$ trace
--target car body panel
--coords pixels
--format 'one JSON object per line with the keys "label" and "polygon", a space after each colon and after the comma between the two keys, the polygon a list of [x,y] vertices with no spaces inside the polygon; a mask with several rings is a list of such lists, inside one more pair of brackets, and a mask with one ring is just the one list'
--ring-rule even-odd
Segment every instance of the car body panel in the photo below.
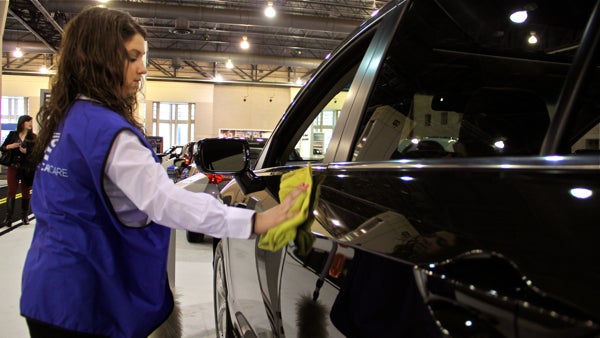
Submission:
{"label": "car body panel", "polygon": [[[301,226],[309,226],[316,240],[307,255],[301,243],[291,242],[279,252],[259,250],[255,238],[249,241],[225,239],[230,309],[237,329],[244,327],[249,336],[284,337],[306,336],[311,328],[321,332],[307,336],[404,337],[584,337],[600,335],[599,250],[595,247],[600,217],[600,118],[596,93],[600,82],[596,46],[588,47],[589,40],[598,40],[598,2],[585,1],[577,6],[540,3],[532,13],[565,15],[546,28],[553,31],[565,21],[574,41],[582,37],[589,57],[575,53],[575,46],[557,50],[560,41],[548,41],[549,50],[524,49],[523,53],[512,55],[513,50],[503,49],[503,36],[483,29],[488,27],[476,13],[494,14],[513,5],[499,0],[484,4],[476,1],[394,1],[374,19],[366,23],[323,64],[291,104],[258,157],[255,170],[229,183],[220,193],[226,204],[262,211],[277,204],[281,175],[311,163],[313,180],[309,219]],[[321,162],[288,159],[291,151],[331,99],[340,91],[348,92]],[[497,140],[483,128],[485,116],[508,114],[518,130],[530,132],[517,144],[518,137],[505,130]],[[434,141],[444,149],[440,151],[417,147],[414,154],[396,157],[393,151],[412,139]],[[482,154],[463,152],[471,132],[494,151]],[[506,94],[511,99],[477,106],[473,102],[480,91]],[[427,119],[445,112],[447,121],[426,134]],[[543,111],[524,105],[540,93]],[[434,48],[427,44],[429,33],[440,40],[442,47]],[[587,29],[580,18],[581,14],[593,16]],[[505,120],[488,123],[499,130]],[[254,192],[244,194],[249,179]],[[468,111],[474,107],[501,111]],[[302,310],[314,308],[311,318]],[[499,55],[485,54],[496,47]],[[425,42],[412,49],[411,42]]]}

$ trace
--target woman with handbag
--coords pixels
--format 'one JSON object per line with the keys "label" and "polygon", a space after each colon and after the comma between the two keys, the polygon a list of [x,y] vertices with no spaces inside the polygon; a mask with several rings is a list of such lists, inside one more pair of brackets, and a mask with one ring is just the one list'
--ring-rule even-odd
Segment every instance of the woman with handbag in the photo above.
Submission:
{"label": "woman with handbag", "polygon": [[32,132],[32,116],[24,115],[19,117],[16,130],[10,132],[3,143],[0,147],[0,151],[3,153],[9,152],[10,161],[8,162],[7,175],[8,190],[7,197],[6,215],[1,225],[9,227],[12,225],[12,217],[15,205],[15,200],[18,188],[19,182],[21,183],[21,192],[22,196],[21,207],[21,219],[24,224],[29,224],[28,217],[30,201],[30,192],[33,181],[33,173],[34,169],[30,163],[29,156],[34,144],[36,135]]}

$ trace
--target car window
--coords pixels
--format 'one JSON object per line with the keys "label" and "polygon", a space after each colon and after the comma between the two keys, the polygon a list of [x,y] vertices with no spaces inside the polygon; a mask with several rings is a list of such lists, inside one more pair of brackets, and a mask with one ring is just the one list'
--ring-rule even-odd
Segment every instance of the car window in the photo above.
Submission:
{"label": "car window", "polygon": [[[289,161],[304,161],[319,162],[323,160],[332,136],[340,114],[342,102],[346,99],[347,93],[345,89],[333,97],[320,112],[303,134],[301,138],[294,148],[293,154],[298,156],[290,156]],[[346,85],[344,88],[350,87]]]}
{"label": "car window", "polygon": [[594,59],[594,71],[585,73],[590,77],[584,81],[584,85],[579,98],[575,103],[572,113],[565,129],[565,134],[557,152],[559,154],[592,155],[600,155],[600,97],[598,94],[600,91],[600,59],[597,55],[600,53],[597,51]]}
{"label": "car window", "polygon": [[[354,98],[350,95],[354,78],[357,73],[359,66],[379,25],[379,21],[375,21],[371,24],[361,27],[363,34],[356,35],[353,40],[345,41],[332,55],[330,61],[326,61],[316,72],[314,76],[296,96],[286,112],[268,143],[269,151],[260,156],[255,168],[283,165],[292,162],[321,162],[325,159],[328,152],[335,153],[335,142],[332,143],[338,129],[342,127],[341,121],[348,116],[347,107],[352,105]],[[279,142],[270,142],[276,138]]]}
{"label": "car window", "polygon": [[[455,1],[417,1],[406,11],[391,42],[381,65],[354,141],[351,156],[352,161],[427,158],[494,156],[518,156],[539,154],[561,90],[588,17],[579,17],[577,13],[590,14],[585,11],[570,12],[558,20],[543,17],[545,12],[543,6],[555,6],[546,3],[537,10],[538,20],[522,26],[513,23],[505,16],[508,11],[503,1],[483,6],[476,0],[460,2],[460,6],[469,7],[459,9]],[[527,38],[539,31],[538,44],[528,44]],[[476,20],[484,18],[493,25],[486,25]],[[473,13],[473,16],[454,16],[459,13]],[[593,148],[597,138],[593,138],[588,142]],[[583,2],[582,6],[591,8],[591,2]]]}

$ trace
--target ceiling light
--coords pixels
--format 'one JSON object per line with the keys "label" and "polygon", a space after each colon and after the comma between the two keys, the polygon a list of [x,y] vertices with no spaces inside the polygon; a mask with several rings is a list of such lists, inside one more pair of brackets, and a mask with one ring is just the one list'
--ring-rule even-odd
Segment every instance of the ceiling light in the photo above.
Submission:
{"label": "ceiling light", "polygon": [[538,43],[538,39],[535,32],[531,32],[529,37],[527,41],[528,41],[529,44],[536,44]]}
{"label": "ceiling light", "polygon": [[234,65],[231,59],[228,59],[225,65],[227,69],[231,69],[234,68]]}
{"label": "ceiling light", "polygon": [[13,52],[13,57],[17,58],[21,58],[23,55],[23,53],[19,47],[17,47]]}
{"label": "ceiling light", "polygon": [[295,82],[297,85],[302,85],[303,83],[302,79],[299,77],[298,77]]}
{"label": "ceiling light", "polygon": [[214,76],[214,80],[219,82],[223,81],[223,77],[219,74],[218,74]]}
{"label": "ceiling light", "polygon": [[379,11],[378,7],[377,9],[376,1],[374,0],[373,3],[373,11],[371,13],[371,17],[373,17],[377,15]]}
{"label": "ceiling light", "polygon": [[40,67],[39,72],[43,74],[47,74],[48,73],[48,69],[47,69],[46,65],[44,65]]}
{"label": "ceiling light", "polygon": [[242,42],[240,43],[240,47],[243,49],[248,49],[249,47],[249,43],[247,37],[248,36],[243,36],[242,38]]}
{"label": "ceiling light", "polygon": [[276,16],[276,11],[273,6],[273,2],[269,1],[264,11],[264,15],[269,18],[272,18]]}
{"label": "ceiling light", "polygon": [[526,21],[528,16],[528,15],[527,11],[523,10],[519,11],[516,11],[510,14],[510,20],[515,23],[522,23]]}

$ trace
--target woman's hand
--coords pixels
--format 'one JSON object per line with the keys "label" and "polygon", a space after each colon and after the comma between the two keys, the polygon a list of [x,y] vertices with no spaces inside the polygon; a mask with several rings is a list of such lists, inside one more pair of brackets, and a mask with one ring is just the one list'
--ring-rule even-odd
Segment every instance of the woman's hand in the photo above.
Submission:
{"label": "woman's hand", "polygon": [[19,149],[21,153],[25,154],[27,153],[27,149],[20,144],[19,145]]}
{"label": "woman's hand", "polygon": [[261,234],[265,233],[270,229],[297,215],[299,211],[293,212],[290,210],[294,205],[299,196],[308,189],[308,184],[302,183],[297,188],[290,192],[280,204],[265,211],[260,213],[256,213],[253,230],[255,234]]}

